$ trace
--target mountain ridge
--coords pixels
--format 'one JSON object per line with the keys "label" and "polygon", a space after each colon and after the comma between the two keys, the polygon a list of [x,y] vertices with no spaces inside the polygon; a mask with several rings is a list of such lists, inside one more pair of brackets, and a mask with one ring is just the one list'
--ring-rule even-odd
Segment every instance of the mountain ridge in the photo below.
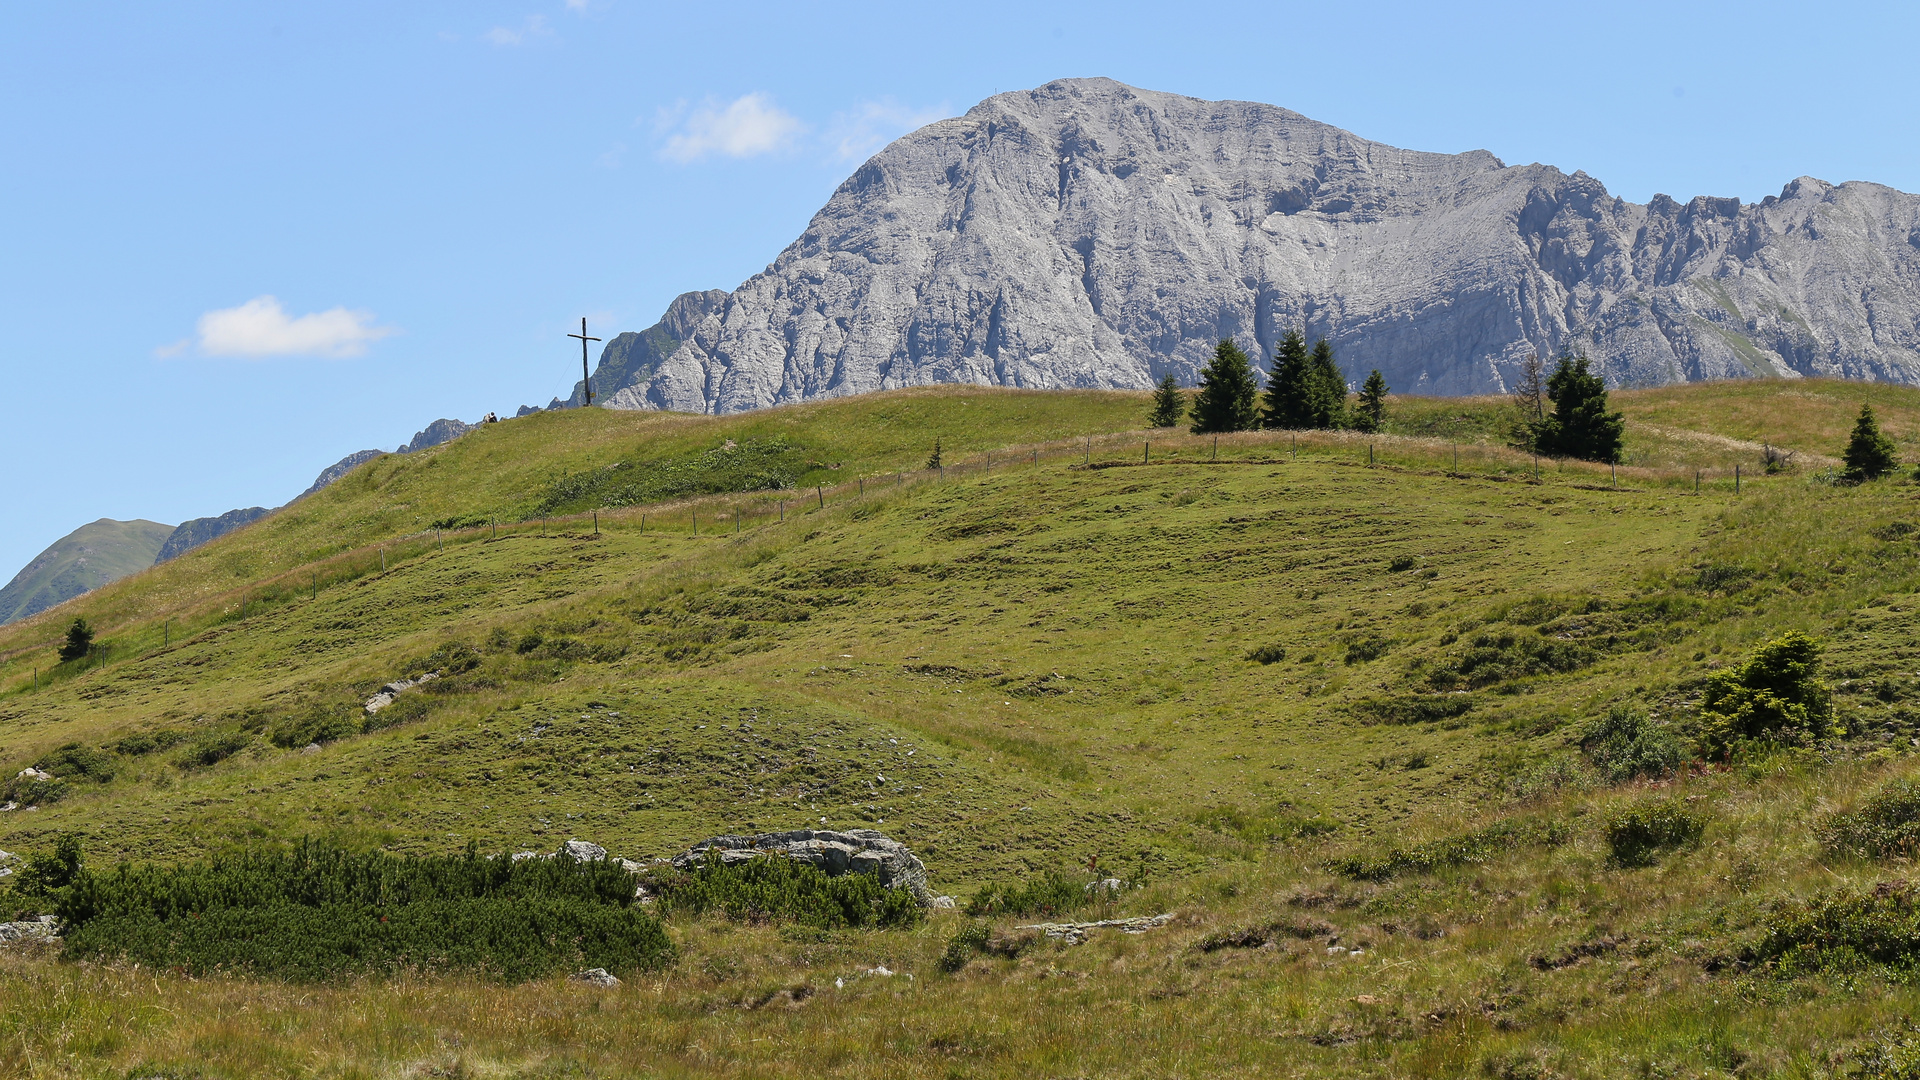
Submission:
{"label": "mountain ridge", "polygon": [[1653,385],[1727,377],[1815,375],[1911,383],[1920,379],[1920,197],[1860,180],[1837,185],[1803,176],[1757,204],[1710,196],[1628,203],[1589,175],[1540,164],[1509,166],[1484,149],[1448,155],[1392,148],[1270,104],[1204,101],[1098,79],[1071,79],[997,96],[898,139],[857,169],[770,267],[739,285],[652,373],[606,395],[608,407],[723,412],[935,381],[1043,387],[1144,388],[1168,372],[1190,384],[1219,337],[1236,337],[1265,358],[1288,327],[1331,339],[1351,379],[1377,366],[1401,392],[1451,394],[1502,392],[1527,356],[1583,350],[1615,385]]}

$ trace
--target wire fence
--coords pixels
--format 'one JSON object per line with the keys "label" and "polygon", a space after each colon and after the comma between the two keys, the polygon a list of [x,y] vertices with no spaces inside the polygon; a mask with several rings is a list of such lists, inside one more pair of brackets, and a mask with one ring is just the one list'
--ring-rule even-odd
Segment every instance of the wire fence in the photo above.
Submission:
{"label": "wire fence", "polygon": [[[918,469],[866,474],[812,487],[709,495],[663,503],[485,523],[456,529],[431,529],[343,552],[196,603],[189,609],[95,630],[106,641],[88,658],[14,673],[6,695],[45,688],[117,660],[148,657],[194,640],[209,631],[317,598],[326,590],[388,572],[419,558],[473,545],[519,541],[536,537],[580,539],[618,531],[696,538],[746,537],[771,527],[815,519],[822,513],[927,487],[960,484],[1062,464],[1071,475],[1132,468],[1327,465],[1419,474],[1455,480],[1702,496],[1740,494],[1760,478],[1747,469],[1629,466],[1537,457],[1522,450],[1483,443],[1330,431],[1258,431],[1199,435],[1164,429],[1089,436],[982,452]],[[59,644],[51,638],[0,655],[1,665]]]}

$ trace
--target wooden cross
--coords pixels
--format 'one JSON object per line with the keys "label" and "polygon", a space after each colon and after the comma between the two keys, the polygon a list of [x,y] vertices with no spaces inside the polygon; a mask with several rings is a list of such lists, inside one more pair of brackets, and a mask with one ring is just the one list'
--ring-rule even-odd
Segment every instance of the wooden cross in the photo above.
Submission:
{"label": "wooden cross", "polygon": [[588,341],[602,341],[597,337],[587,337],[587,321],[584,316],[581,321],[582,327],[580,334],[569,334],[565,336],[581,339],[582,343],[582,354],[583,388],[584,396],[583,407],[591,404],[593,394],[588,369]]}

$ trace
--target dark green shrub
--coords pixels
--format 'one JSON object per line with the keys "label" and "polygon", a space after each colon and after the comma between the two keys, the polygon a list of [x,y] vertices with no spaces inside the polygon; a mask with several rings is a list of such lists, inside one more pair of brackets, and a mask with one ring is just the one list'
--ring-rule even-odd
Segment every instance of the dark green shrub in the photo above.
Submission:
{"label": "dark green shrub", "polygon": [[11,802],[26,806],[38,805],[43,806],[58,802],[69,793],[69,785],[66,780],[57,776],[52,781],[24,775],[15,775],[0,786],[0,802]]}
{"label": "dark green shrub", "polygon": [[1707,682],[1700,711],[1702,739],[1709,750],[1725,758],[1745,744],[1804,745],[1833,733],[1833,708],[1829,689],[1818,677],[1820,646],[1800,631],[1791,631],[1761,646],[1739,666],[1714,674]]}
{"label": "dark green shrub", "polygon": [[1385,637],[1375,634],[1368,634],[1350,641],[1346,647],[1344,662],[1349,665],[1370,662],[1389,652],[1391,644]]}
{"label": "dark green shrub", "polygon": [[1331,871],[1356,880],[1383,881],[1406,874],[1426,873],[1448,867],[1482,863],[1523,845],[1535,844],[1557,846],[1569,839],[1570,829],[1555,820],[1510,819],[1471,832],[1434,840],[1409,848],[1392,850],[1376,856],[1358,856],[1335,860],[1327,865]]}
{"label": "dark green shrub", "polygon": [[989,927],[983,922],[972,922],[950,938],[939,962],[940,970],[950,973],[955,972],[966,966],[973,956],[984,949],[990,939]]}
{"label": "dark green shrub", "polygon": [[1844,971],[1879,968],[1901,975],[1911,975],[1920,959],[1920,889],[1905,881],[1881,882],[1869,893],[1845,888],[1808,899],[1781,901],[1765,916],[1762,935],[1741,951],[1740,960],[1787,978],[1827,971]]}
{"label": "dark green shrub", "polygon": [[1255,648],[1247,654],[1247,659],[1263,664],[1270,664],[1282,661],[1286,658],[1286,649],[1278,644],[1267,644]]}
{"label": "dark green shrub", "polygon": [[302,712],[278,722],[269,729],[268,737],[271,744],[284,748],[299,748],[314,744],[323,744],[361,733],[365,728],[365,715],[362,707],[344,703],[329,705],[315,705]]}
{"label": "dark green shrub", "polygon": [[925,915],[909,891],[884,887],[874,875],[859,873],[831,876],[811,864],[786,857],[760,857],[726,866],[715,856],[688,872],[657,870],[650,873],[645,885],[658,896],[659,909],[665,914],[701,914],[715,910],[735,920],[798,922],[826,928],[853,927],[903,927],[916,925]]}
{"label": "dark green shrub", "polygon": [[1641,777],[1664,777],[1679,769],[1686,757],[1679,740],[1670,726],[1652,722],[1643,714],[1624,706],[1615,706],[1588,728],[1580,745],[1594,765],[1609,782],[1618,783]]}
{"label": "dark green shrub", "polygon": [[1913,857],[1920,848],[1920,786],[1909,780],[1895,780],[1883,786],[1853,810],[1831,815],[1816,828],[1816,833],[1825,847],[1836,852],[1863,858]]}
{"label": "dark green shrub", "polygon": [[970,899],[965,908],[967,914],[975,916],[1002,914],[1021,916],[1052,916],[1066,914],[1086,904],[1089,899],[1086,887],[1090,879],[1075,880],[1055,871],[1033,877],[1017,885],[991,885],[979,891]]}
{"label": "dark green shrub", "polygon": [[1395,724],[1409,724],[1449,720],[1464,715],[1475,707],[1476,699],[1467,693],[1430,695],[1403,695],[1394,697],[1361,699],[1353,703],[1351,707],[1356,717],[1371,722]]}
{"label": "dark green shrub", "polygon": [[51,911],[66,889],[83,870],[83,852],[79,838],[71,833],[59,836],[52,850],[39,852],[29,857],[24,868],[12,879],[10,900],[32,906],[37,911]]}
{"label": "dark green shrub", "polygon": [[61,896],[57,911],[67,926],[65,954],[69,959],[124,959],[197,973],[218,969],[305,981],[328,979],[360,972],[389,973],[405,969],[473,971],[512,982],[565,970],[598,966],[616,972],[661,967],[674,953],[658,921],[632,906],[633,881],[617,864],[556,858],[516,860],[480,856],[474,848],[456,856],[403,856],[354,853],[306,841],[293,848],[173,867],[121,865],[108,874],[79,871]]}
{"label": "dark green shrub", "polygon": [[176,762],[181,768],[207,767],[218,763],[245,748],[251,741],[251,736],[243,732],[207,733],[193,740]]}
{"label": "dark green shrub", "polygon": [[1606,822],[1606,837],[1613,864],[1623,867],[1651,866],[1660,852],[1697,843],[1704,830],[1705,820],[1678,802],[1661,802],[1635,806],[1616,812]]}
{"label": "dark green shrub", "polygon": [[63,779],[82,777],[100,784],[113,780],[116,768],[113,756],[109,753],[77,743],[68,743],[45,755],[35,763],[35,767]]}
{"label": "dark green shrub", "polygon": [[1518,678],[1575,671],[1592,663],[1596,657],[1593,649],[1575,642],[1542,636],[1537,630],[1501,629],[1479,633],[1463,648],[1431,670],[1428,675],[1428,684],[1435,690],[1470,689]]}
{"label": "dark green shrub", "polygon": [[169,748],[189,738],[192,732],[179,729],[160,729],[151,732],[137,733],[124,737],[113,744],[113,750],[123,755],[138,756]]}
{"label": "dark green shrub", "polygon": [[1417,561],[1413,556],[1401,555],[1393,558],[1389,563],[1387,569],[1391,572],[1403,572],[1415,568]]}

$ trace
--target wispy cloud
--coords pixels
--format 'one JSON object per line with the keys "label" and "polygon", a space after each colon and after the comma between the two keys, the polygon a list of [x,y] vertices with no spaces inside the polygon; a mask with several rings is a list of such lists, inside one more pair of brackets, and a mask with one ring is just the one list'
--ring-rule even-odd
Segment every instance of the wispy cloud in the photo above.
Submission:
{"label": "wispy cloud", "polygon": [[553,32],[544,15],[535,14],[528,16],[518,28],[495,26],[482,35],[488,41],[497,47],[516,47],[535,39],[551,35]]}
{"label": "wispy cloud", "polygon": [[[351,357],[364,354],[367,344],[397,332],[394,328],[375,325],[372,313],[339,307],[300,316],[290,316],[275,297],[264,294],[236,307],[208,311],[197,322],[197,348],[205,356],[260,358],[275,356]],[[191,340],[184,340],[156,349],[156,355],[164,358],[182,355],[188,348]]]}
{"label": "wispy cloud", "polygon": [[857,104],[853,109],[835,114],[826,134],[832,153],[840,161],[862,160],[898,136],[950,115],[950,111],[945,103],[936,106],[917,108],[906,106],[889,97]]}
{"label": "wispy cloud", "polygon": [[769,95],[755,91],[724,105],[711,99],[687,113],[685,103],[661,112],[658,128],[677,129],[668,137],[661,154],[671,160],[687,164],[716,154],[736,158],[746,158],[788,150],[807,128],[795,117],[776,106]]}

